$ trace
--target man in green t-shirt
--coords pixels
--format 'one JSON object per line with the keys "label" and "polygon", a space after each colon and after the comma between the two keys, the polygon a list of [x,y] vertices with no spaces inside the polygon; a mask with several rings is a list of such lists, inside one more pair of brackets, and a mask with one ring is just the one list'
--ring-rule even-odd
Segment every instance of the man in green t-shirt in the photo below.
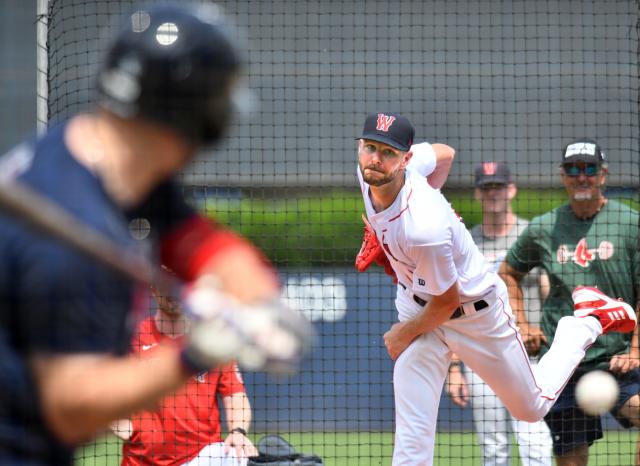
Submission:
{"label": "man in green t-shirt", "polygon": [[[582,139],[567,145],[564,150],[560,173],[569,198],[568,203],[541,216],[534,218],[509,251],[500,269],[500,274],[508,286],[509,298],[520,327],[525,345],[530,354],[545,353],[551,344],[559,320],[564,316],[573,315],[572,289],[581,285],[596,286],[608,295],[618,297],[639,307],[640,262],[638,224],[638,213],[625,205],[604,197],[604,188],[608,172],[605,155],[595,141]],[[602,436],[601,418],[587,415],[577,408],[574,396],[575,383],[586,372],[596,369],[608,370],[615,375],[620,386],[620,396],[611,413],[623,427],[640,426],[640,381],[638,333],[637,327],[633,334],[611,333],[600,337],[587,352],[584,359],[545,419],[552,433],[555,454],[558,466],[582,466],[588,463],[588,447]],[[529,324],[526,319],[520,284],[523,277],[535,267],[542,267],[548,275],[550,282],[550,293],[543,306],[541,329]]]}

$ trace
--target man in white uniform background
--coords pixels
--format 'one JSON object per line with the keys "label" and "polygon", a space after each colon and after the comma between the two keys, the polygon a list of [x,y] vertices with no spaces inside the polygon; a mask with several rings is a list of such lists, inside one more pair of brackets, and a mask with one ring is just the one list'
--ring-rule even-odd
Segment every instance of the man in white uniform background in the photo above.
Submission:
{"label": "man in white uniform background", "polygon": [[[422,173],[407,168],[412,157],[411,147],[415,132],[408,118],[392,113],[378,113],[367,116],[358,144],[359,169],[358,173],[368,220],[398,279],[396,303],[399,320],[383,337],[389,356],[395,361],[394,376],[396,427],[393,465],[432,465],[438,404],[452,354],[458,354],[461,360],[488,383],[514,417],[530,422],[538,421],[546,414],[588,347],[604,332],[617,331],[632,332],[636,324],[635,314],[628,304],[616,301],[590,288],[575,288],[574,299],[580,310],[561,319],[552,347],[533,372],[512,314],[505,285],[485,260],[462,222],[439,191],[430,186]],[[431,155],[432,171],[435,165],[434,150],[422,152],[424,157]],[[452,150],[446,145],[437,145],[438,150]],[[420,161],[421,166],[429,166],[429,161]],[[595,308],[597,299],[605,303]],[[622,312],[605,313],[612,308]]]}
{"label": "man in white uniform background", "polygon": [[[486,383],[467,366],[463,365],[454,357],[449,368],[447,391],[453,403],[464,408],[471,401],[475,431],[482,451],[484,466],[508,466],[511,461],[511,432],[515,435],[522,464],[526,466],[552,466],[552,442],[548,427],[543,421],[529,423],[513,418],[500,400]],[[509,248],[528,224],[528,220],[519,217],[513,212],[512,202],[518,193],[508,165],[503,162],[483,162],[475,168],[474,197],[481,204],[482,222],[470,230],[471,236],[489,263],[493,271],[497,272]],[[523,279],[522,286],[528,322],[539,324],[542,302],[548,291],[548,277],[537,268]],[[530,355],[531,364],[538,362],[536,355]]]}

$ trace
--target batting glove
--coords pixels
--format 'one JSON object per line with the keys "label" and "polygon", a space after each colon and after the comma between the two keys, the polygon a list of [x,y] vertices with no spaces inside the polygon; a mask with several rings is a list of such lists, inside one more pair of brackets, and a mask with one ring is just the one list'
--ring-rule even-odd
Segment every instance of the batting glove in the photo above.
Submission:
{"label": "batting glove", "polygon": [[200,287],[188,291],[184,301],[185,307],[193,322],[182,353],[182,359],[186,367],[197,373],[208,369],[235,360],[244,368],[250,370],[261,370],[277,373],[290,373],[296,370],[304,354],[309,348],[313,339],[313,331],[310,323],[299,313],[289,308],[279,299],[250,305],[240,303],[211,287]]}

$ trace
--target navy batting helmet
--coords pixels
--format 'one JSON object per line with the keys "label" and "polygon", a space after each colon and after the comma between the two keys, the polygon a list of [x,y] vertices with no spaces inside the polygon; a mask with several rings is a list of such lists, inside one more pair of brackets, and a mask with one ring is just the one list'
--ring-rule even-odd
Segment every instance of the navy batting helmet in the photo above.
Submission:
{"label": "navy batting helmet", "polygon": [[123,118],[139,118],[167,126],[196,144],[206,144],[214,142],[221,137],[230,120],[233,85],[240,67],[240,59],[225,29],[220,11],[213,4],[207,9],[189,8],[165,5],[138,11],[129,16],[124,27],[111,46],[98,76],[98,104],[104,108]]}

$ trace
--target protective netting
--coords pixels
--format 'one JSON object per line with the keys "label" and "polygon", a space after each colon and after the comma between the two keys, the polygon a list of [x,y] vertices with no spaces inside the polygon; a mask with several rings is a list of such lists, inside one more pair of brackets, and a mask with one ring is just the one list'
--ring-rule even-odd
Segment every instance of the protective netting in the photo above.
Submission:
{"label": "protective netting", "polygon": [[[396,320],[394,284],[379,268],[359,275],[351,266],[360,245],[362,201],[356,176],[357,142],[367,113],[396,111],[412,119],[418,141],[444,142],[456,149],[456,158],[443,191],[469,228],[481,224],[485,208],[484,253],[498,268],[508,246],[486,238],[489,218],[502,222],[505,203],[489,206],[481,189],[474,192],[474,171],[481,162],[506,161],[519,191],[512,204],[516,214],[525,220],[545,213],[569,201],[558,172],[564,145],[581,137],[595,140],[608,157],[607,197],[624,205],[638,206],[639,149],[638,2],[618,0],[533,1],[219,1],[235,28],[246,52],[245,82],[253,95],[246,98],[248,110],[219,147],[200,155],[184,173],[185,195],[200,208],[252,238],[281,270],[284,294],[316,323],[319,338],[313,353],[296,376],[276,380],[260,374],[245,374],[246,389],[253,407],[252,439],[266,432],[279,432],[301,451],[320,455],[328,465],[390,464],[394,430],[393,369],[381,337]],[[49,7],[49,120],[55,123],[91,106],[94,76],[114,20],[133,11],[133,1],[51,0]],[[549,464],[551,439],[545,426],[516,426],[490,393],[484,393],[475,376],[464,368],[467,384],[477,384],[465,408],[457,407],[443,390],[437,427],[435,465],[480,465],[487,454],[489,464]],[[609,247],[635,232],[616,227],[623,214],[610,214],[611,221],[597,239],[577,233],[578,225],[564,229],[579,236],[547,243],[545,262],[564,275],[565,283],[551,276],[550,293],[577,280],[590,267],[599,283],[581,283],[611,288],[619,295],[638,300],[637,265],[621,259],[635,275],[626,276],[606,262],[619,253]],[[623,430],[609,414],[603,418],[604,438],[592,446],[590,464],[629,465],[635,461],[636,430]],[[79,464],[119,464],[122,444],[110,436],[78,452]],[[540,325],[540,296],[535,292],[526,304],[531,325]],[[481,447],[481,431],[498,435],[496,448]],[[495,459],[509,447],[505,463]],[[625,257],[636,257],[632,247]]]}

